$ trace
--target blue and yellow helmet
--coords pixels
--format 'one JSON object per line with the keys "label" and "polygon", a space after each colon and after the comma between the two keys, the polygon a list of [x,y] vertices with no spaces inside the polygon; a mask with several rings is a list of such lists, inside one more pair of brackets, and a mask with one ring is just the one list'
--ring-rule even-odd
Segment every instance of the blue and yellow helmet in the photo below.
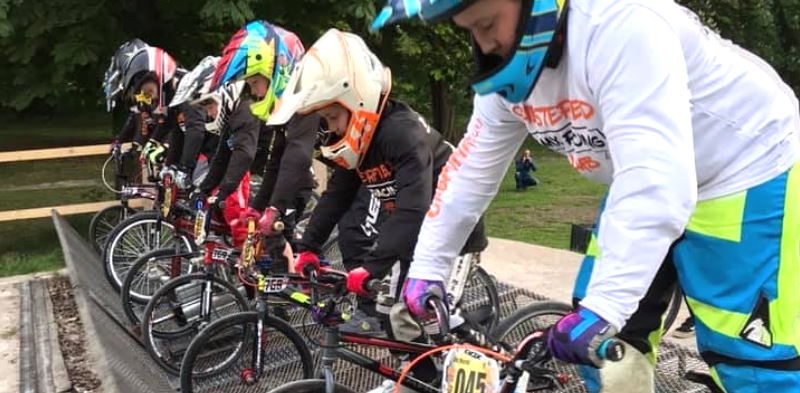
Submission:
{"label": "blue and yellow helmet", "polygon": [[[528,10],[521,13],[517,29],[517,42],[511,56],[506,59],[498,60],[493,56],[484,54],[477,45],[473,44],[477,67],[477,72],[472,84],[473,90],[480,95],[496,93],[511,103],[517,103],[525,100],[531,93],[549,57],[556,51],[550,49],[559,45],[558,33],[566,21],[567,0],[522,0],[523,4],[522,10]],[[405,19],[418,18],[426,22],[431,23],[450,17],[465,9],[479,0],[388,0],[387,4],[378,14],[372,25],[372,29],[379,29],[389,24]]]}
{"label": "blue and yellow helmet", "polygon": [[294,65],[303,55],[304,49],[300,39],[293,33],[280,27],[264,21],[255,21],[249,23],[237,32],[223,50],[223,54],[215,72],[212,82],[212,89],[216,89],[231,81],[241,80],[254,75],[260,74],[269,80],[269,87],[264,97],[251,105],[251,110],[255,116],[263,120],[267,120],[274,106],[275,102],[281,95],[288,81]]}

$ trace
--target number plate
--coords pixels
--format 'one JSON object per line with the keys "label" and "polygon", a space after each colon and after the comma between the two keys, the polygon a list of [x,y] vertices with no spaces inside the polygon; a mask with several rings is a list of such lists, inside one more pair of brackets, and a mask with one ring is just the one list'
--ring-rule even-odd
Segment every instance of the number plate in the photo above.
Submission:
{"label": "number plate", "polygon": [[218,262],[226,262],[234,250],[230,249],[220,248],[214,248],[212,252],[212,260]]}
{"label": "number plate", "polygon": [[444,362],[444,376],[441,391],[444,393],[495,393],[499,391],[500,383],[499,375],[500,367],[496,360],[479,352],[463,348],[459,348],[448,352]]}
{"label": "number plate", "polygon": [[162,206],[162,215],[165,217],[169,214],[171,207],[173,193],[171,188],[167,188],[165,189],[165,193],[164,200]]}
{"label": "number plate", "polygon": [[194,226],[194,232],[195,238],[198,242],[202,242],[205,236],[205,229],[206,215],[205,211],[200,210],[197,214]]}
{"label": "number plate", "polygon": [[261,292],[268,293],[277,293],[282,291],[288,287],[289,281],[289,277],[265,277],[262,282],[262,286],[260,289]]}

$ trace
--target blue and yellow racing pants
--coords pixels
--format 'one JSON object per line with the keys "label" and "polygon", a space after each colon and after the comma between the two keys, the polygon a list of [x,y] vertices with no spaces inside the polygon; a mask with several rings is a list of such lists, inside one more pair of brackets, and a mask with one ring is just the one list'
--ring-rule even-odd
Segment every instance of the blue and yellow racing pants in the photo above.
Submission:
{"label": "blue and yellow racing pants", "polygon": [[[697,345],[703,359],[710,366],[712,376],[719,386],[728,393],[773,392],[800,392],[800,167],[796,165],[791,170],[771,180],[736,194],[699,202],[682,237],[675,242],[638,309],[619,335],[655,362],[657,345],[661,337],[661,318],[667,307],[676,282],[682,286],[690,310],[695,317]],[[574,302],[584,297],[594,264],[601,262],[594,233],[576,281]],[[597,382],[586,381],[592,391]]]}

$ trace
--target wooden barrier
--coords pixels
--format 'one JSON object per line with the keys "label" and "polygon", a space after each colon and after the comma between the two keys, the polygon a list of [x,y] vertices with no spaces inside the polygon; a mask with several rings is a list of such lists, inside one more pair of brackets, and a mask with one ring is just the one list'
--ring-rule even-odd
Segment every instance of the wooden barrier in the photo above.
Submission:
{"label": "wooden barrier", "polygon": [[[46,149],[41,149],[18,151],[0,152],[0,163],[7,162],[12,162],[67,158],[109,154],[109,145],[105,144],[100,145],[93,145],[70,147]],[[123,150],[128,148],[132,145],[129,143],[123,144]],[[48,217],[51,215],[48,213]]]}
{"label": "wooden barrier", "polygon": [[[93,145],[46,149],[41,149],[18,151],[0,152],[0,163],[66,158],[109,154],[109,145],[101,145]],[[66,205],[6,211],[0,211],[0,222],[38,218],[50,217],[54,209],[61,215],[85,214],[98,211],[106,207],[121,203],[117,200]],[[327,181],[327,168],[320,162],[314,159],[314,167],[317,178],[322,180],[317,190],[319,192],[324,191]],[[130,206],[135,207],[142,207],[146,202],[142,200],[132,200]],[[130,148],[131,143],[122,144],[123,150]]]}
{"label": "wooden barrier", "polygon": [[[120,205],[119,200],[109,201],[95,202],[67,205],[46,207],[25,209],[5,211],[0,211],[0,222],[20,220],[39,218],[50,217],[53,210],[57,211],[60,215],[69,215],[82,214],[96,212],[110,206]],[[143,207],[144,202],[141,200],[131,200],[128,205],[133,208]]]}
{"label": "wooden barrier", "polygon": [[[0,163],[69,158],[86,156],[103,155],[109,153],[109,144],[93,145],[46,149],[39,149],[19,151],[0,152]],[[0,222],[50,217],[53,209],[62,215],[82,214],[95,212],[107,207],[120,204],[118,200],[105,201],[45,207],[4,211],[0,211]],[[141,207],[142,201],[134,200],[129,204],[133,207]],[[124,143],[122,149],[130,149],[131,143]]]}

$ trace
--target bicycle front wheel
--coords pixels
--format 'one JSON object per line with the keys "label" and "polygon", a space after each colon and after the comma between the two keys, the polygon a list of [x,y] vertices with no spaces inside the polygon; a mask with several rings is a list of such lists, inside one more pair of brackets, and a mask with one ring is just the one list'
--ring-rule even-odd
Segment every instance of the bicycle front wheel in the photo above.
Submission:
{"label": "bicycle front wheel", "polygon": [[147,253],[135,261],[125,278],[121,289],[122,307],[130,322],[134,325],[138,325],[147,303],[159,288],[175,277],[191,273],[193,269],[190,258],[195,254],[176,254],[176,250],[161,248]]}
{"label": "bicycle front wheel", "polygon": [[117,225],[129,216],[135,214],[136,210],[119,205],[107,207],[101,210],[94,215],[90,222],[88,234],[91,245],[98,254],[102,253],[108,237]]}
{"label": "bicycle front wheel", "polygon": [[[551,327],[562,317],[572,311],[572,307],[564,303],[552,301],[544,301],[531,303],[518,309],[506,318],[500,321],[492,333],[492,337],[514,349],[525,337],[536,331],[546,330]],[[536,378],[530,378],[528,391],[565,393],[570,392],[585,392],[585,386],[577,370],[577,366],[559,361],[554,359],[548,368],[555,370],[559,373],[569,377],[567,382],[560,388],[556,390],[542,390],[531,386],[538,386]]]}
{"label": "bicycle front wheel", "polygon": [[248,310],[248,303],[235,287],[220,278],[206,273],[196,273],[178,277],[168,282],[153,295],[142,315],[142,337],[147,351],[160,367],[172,374],[178,375],[181,361],[187,348],[195,336],[212,322],[225,316],[246,311]]}
{"label": "bicycle front wheel", "polygon": [[214,391],[233,391],[245,393],[261,393],[281,386],[287,383],[312,377],[314,367],[311,353],[300,334],[284,321],[270,316],[260,317],[257,312],[244,312],[230,315],[217,320],[206,327],[192,342],[186,351],[181,364],[180,377],[181,392],[190,393],[208,389],[213,386]]}
{"label": "bicycle front wheel", "polygon": [[[109,234],[103,254],[103,261],[106,277],[115,290],[120,290],[128,271],[135,261],[142,255],[154,249],[163,248],[174,248],[176,238],[174,233],[175,229],[172,224],[164,220],[160,220],[160,227],[158,218],[159,212],[153,211],[146,211],[134,215],[124,220]],[[196,245],[187,237],[182,235],[178,237],[181,252],[188,252],[196,250]]]}
{"label": "bicycle front wheel", "polygon": [[476,265],[470,270],[464,290],[456,306],[464,311],[464,315],[473,323],[483,326],[486,332],[490,332],[497,324],[499,320],[500,308],[500,302],[497,287],[493,278],[481,267]]}
{"label": "bicycle front wheel", "polygon": [[681,306],[683,302],[683,293],[681,287],[677,285],[673,293],[668,306],[667,311],[664,318],[663,327],[663,334],[666,334],[674,323],[680,310]]}

